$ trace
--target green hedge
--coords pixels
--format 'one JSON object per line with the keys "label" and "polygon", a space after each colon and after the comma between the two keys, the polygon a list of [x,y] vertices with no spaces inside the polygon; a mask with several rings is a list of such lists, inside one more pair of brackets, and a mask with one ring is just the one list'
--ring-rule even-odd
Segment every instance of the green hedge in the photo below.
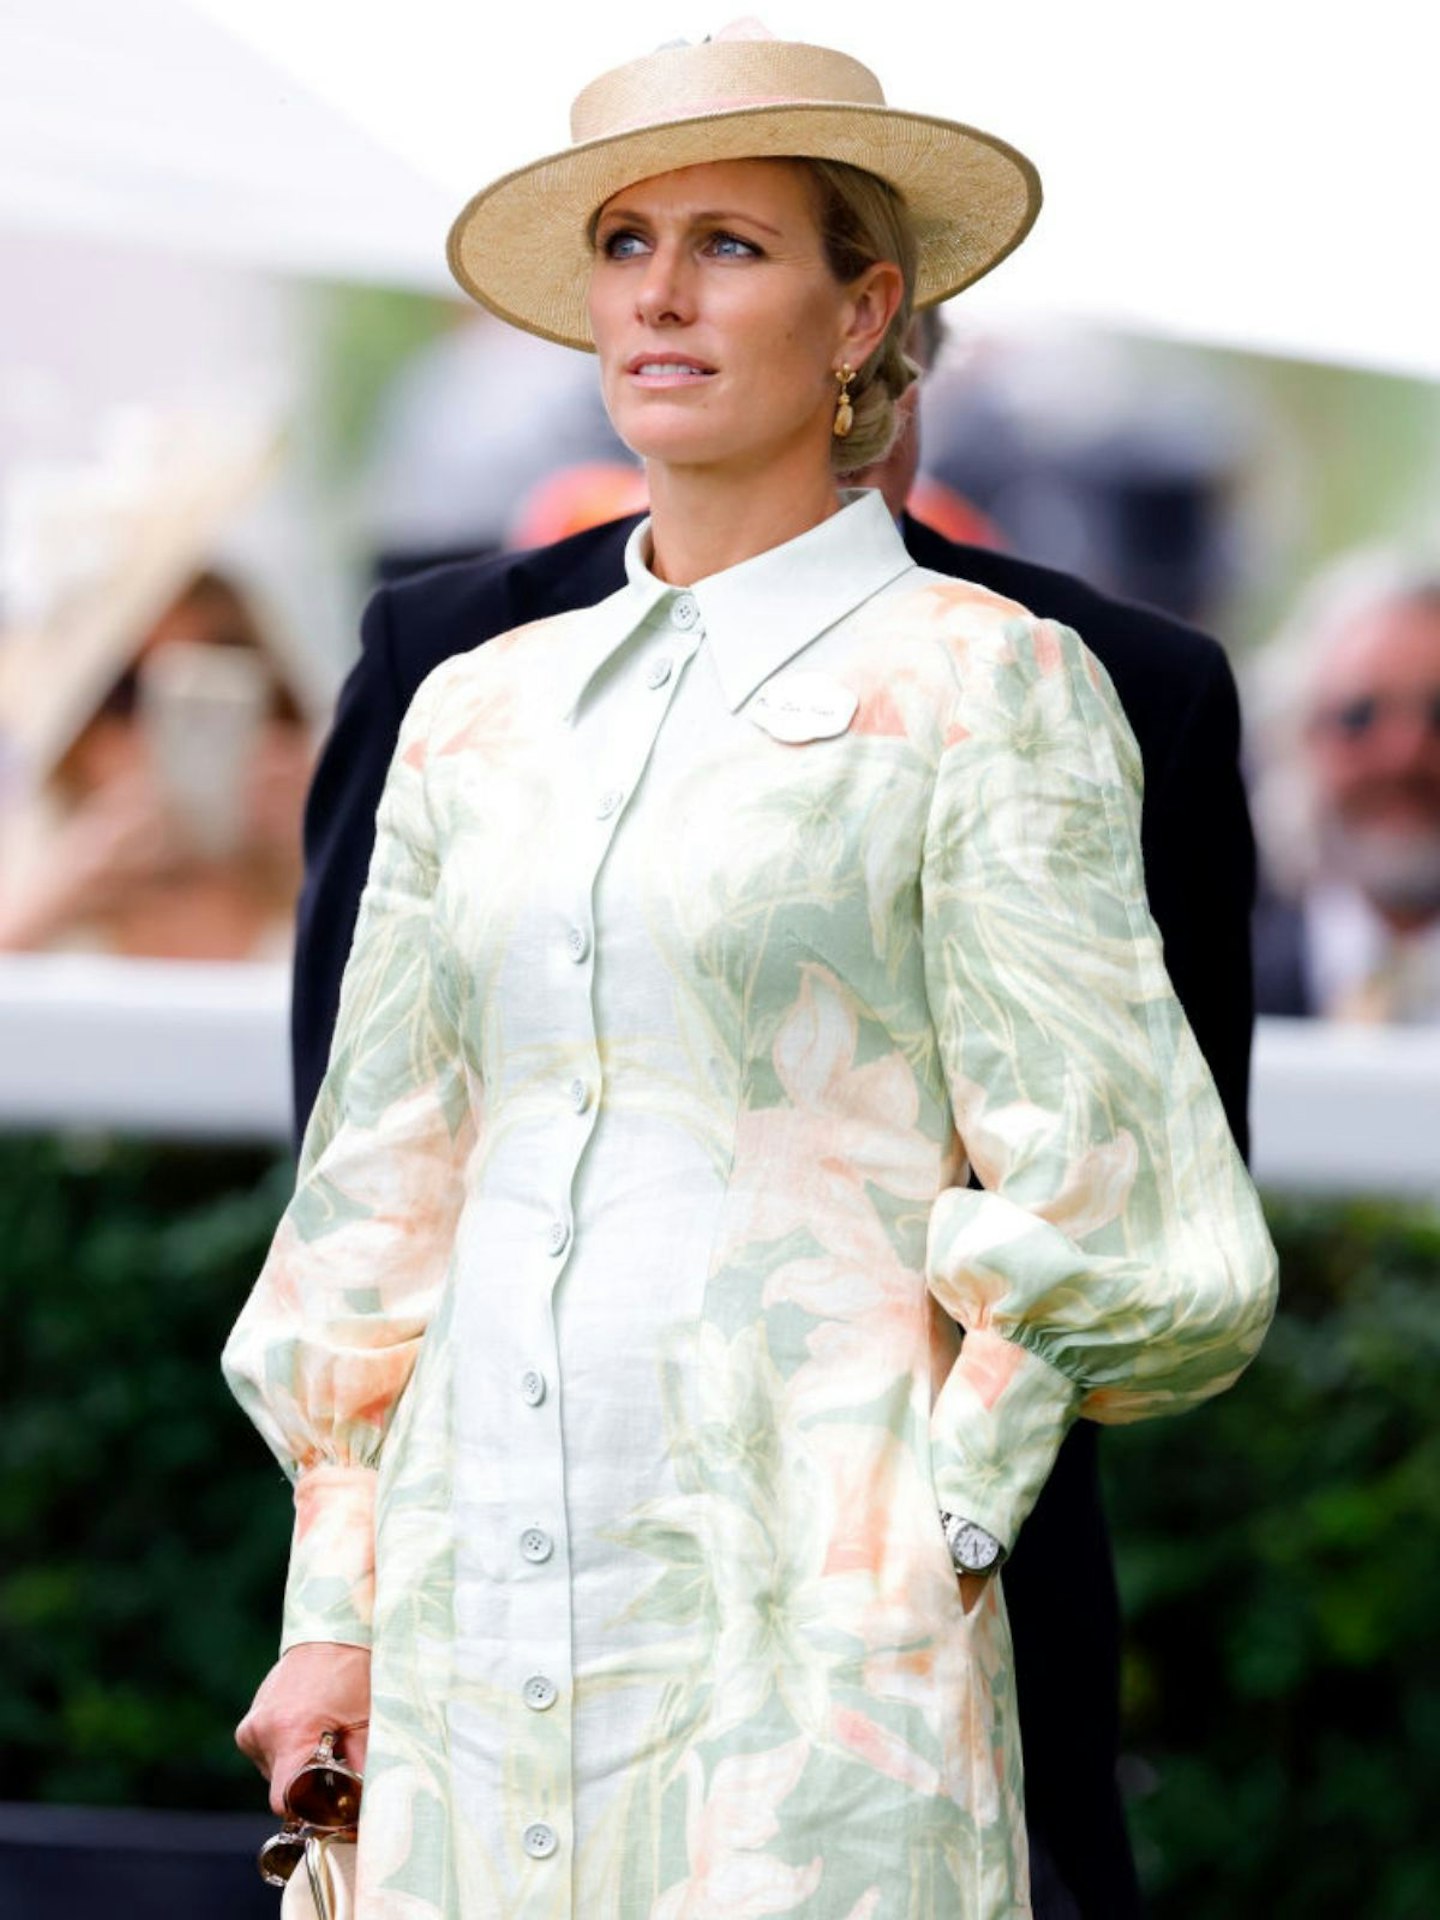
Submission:
{"label": "green hedge", "polygon": [[1429,1920],[1440,1911],[1440,1853],[1434,1828],[1440,1732],[1440,1216],[1374,1205],[1306,1206],[1271,1202],[1268,1213],[1282,1259],[1282,1308],[1262,1355],[1234,1391],[1192,1417],[1119,1431],[1106,1439],[1107,1482],[1128,1626],[1126,1703],[1132,1826],[1156,1913],[1185,1920],[1356,1915],[1368,1920]]}
{"label": "green hedge", "polygon": [[224,1390],[216,1367],[220,1341],[248,1291],[287,1193],[288,1171],[270,1155],[8,1139],[0,1142],[0,1794],[0,1798],[183,1807],[262,1809],[254,1770],[233,1748],[229,1732],[273,1653],[289,1510],[284,1478]]}
{"label": "green hedge", "polygon": [[[1238,1389],[1198,1415],[1109,1434],[1104,1448],[1128,1619],[1126,1768],[1136,1840],[1157,1920],[1264,1914],[1275,1920],[1414,1920],[1440,1913],[1440,1862],[1430,1809],[1440,1771],[1440,1422],[1440,1217],[1411,1210],[1272,1205],[1284,1271],[1284,1307],[1264,1354]],[[285,1483],[221,1387],[215,1359],[288,1192],[288,1168],[265,1154],[0,1139],[0,1798],[253,1809],[261,1804],[254,1776],[230,1745],[230,1728],[272,1655],[289,1519]]]}

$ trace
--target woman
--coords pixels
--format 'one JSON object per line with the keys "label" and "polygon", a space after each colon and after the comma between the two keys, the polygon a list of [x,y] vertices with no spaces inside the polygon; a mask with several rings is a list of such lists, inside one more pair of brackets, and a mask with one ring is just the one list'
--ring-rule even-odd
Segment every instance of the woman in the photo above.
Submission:
{"label": "woman", "polygon": [[187,960],[283,957],[288,950],[300,872],[300,821],[314,757],[311,729],[247,595],[227,576],[208,567],[191,578],[138,639],[112,619],[103,637],[126,663],[89,712],[62,709],[67,690],[58,686],[37,717],[37,734],[53,709],[63,727],[33,769],[30,788],[9,818],[0,816],[0,952],[77,949]]}
{"label": "woman", "polygon": [[296,1481],[297,1523],[282,1657],[240,1733],[280,1791],[321,1730],[370,1718],[359,1906],[366,1920],[466,1915],[980,1917],[1028,1913],[1018,1751],[999,1565],[1077,1414],[1119,1420],[1183,1406],[1227,1384],[1260,1342],[1274,1270],[1256,1202],[1164,973],[1140,883],[1134,743],[1080,642],[986,593],[914,569],[877,494],[840,495],[834,478],[882,456],[909,373],[900,350],[913,301],[946,297],[1019,242],[1037,205],[1029,164],[982,134],[889,111],[867,71],[828,51],[739,38],[667,51],[600,79],[576,103],[576,148],[488,188],[459,219],[450,254],[463,285],[525,327],[597,351],[611,418],[646,463],[653,517],[631,543],[628,587],[598,607],[513,633],[438,669],[411,708],[393,764],[328,1078],[307,1138],[298,1193],[226,1356],[234,1385]]}

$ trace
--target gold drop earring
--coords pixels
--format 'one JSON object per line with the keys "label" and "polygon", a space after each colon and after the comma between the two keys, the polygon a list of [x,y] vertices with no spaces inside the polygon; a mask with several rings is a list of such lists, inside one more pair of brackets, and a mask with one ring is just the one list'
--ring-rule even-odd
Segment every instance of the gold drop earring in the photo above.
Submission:
{"label": "gold drop earring", "polygon": [[856,375],[848,363],[844,363],[835,373],[839,389],[832,431],[834,438],[848,438],[853,426],[854,413],[849,390]]}

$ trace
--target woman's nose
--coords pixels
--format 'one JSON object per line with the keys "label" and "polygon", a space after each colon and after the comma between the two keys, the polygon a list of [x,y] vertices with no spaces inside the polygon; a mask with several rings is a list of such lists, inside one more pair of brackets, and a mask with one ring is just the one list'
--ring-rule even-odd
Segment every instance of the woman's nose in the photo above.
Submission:
{"label": "woman's nose", "polygon": [[694,317],[693,289],[683,260],[677,252],[661,245],[650,255],[636,297],[637,315],[649,325],[683,324]]}

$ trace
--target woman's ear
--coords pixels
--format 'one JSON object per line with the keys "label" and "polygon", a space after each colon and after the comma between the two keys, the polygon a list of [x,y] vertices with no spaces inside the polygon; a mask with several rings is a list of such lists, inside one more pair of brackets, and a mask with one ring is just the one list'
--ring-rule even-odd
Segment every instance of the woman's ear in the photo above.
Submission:
{"label": "woman's ear", "polygon": [[852,284],[848,292],[847,315],[839,349],[841,358],[857,368],[862,366],[881,343],[903,297],[904,285],[901,269],[894,262],[880,261],[872,264]]}

